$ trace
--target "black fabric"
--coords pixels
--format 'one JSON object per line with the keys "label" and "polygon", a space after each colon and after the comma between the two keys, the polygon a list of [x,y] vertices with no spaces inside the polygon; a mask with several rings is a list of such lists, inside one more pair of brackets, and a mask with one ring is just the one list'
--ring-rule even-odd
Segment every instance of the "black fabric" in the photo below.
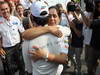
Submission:
{"label": "black fabric", "polygon": [[95,9],[94,0],[84,0],[84,1],[86,5],[86,9],[87,11],[87,7],[89,11],[93,12]]}
{"label": "black fabric", "polygon": [[30,28],[29,25],[29,18],[27,17],[25,17],[22,21],[23,26],[25,30]]}
{"label": "black fabric", "polygon": [[91,27],[89,28],[93,29],[92,33],[91,44],[92,47],[97,50],[100,50],[100,19],[95,19],[92,23]]}
{"label": "black fabric", "polygon": [[95,3],[100,2],[100,0],[94,0],[94,2],[97,2]]}
{"label": "black fabric", "polygon": [[4,48],[3,48],[5,51],[6,52],[5,59],[2,59],[4,70],[6,75],[15,75],[15,73],[18,69],[19,71],[19,75],[24,75],[25,71],[24,63],[22,55],[22,51],[21,53],[22,49],[21,51],[21,46],[22,45],[18,44],[12,47]]}
{"label": "black fabric", "polygon": [[[78,35],[77,37],[77,35],[73,29],[71,29],[72,31],[72,35],[71,46],[81,48],[83,47],[83,42],[84,38],[83,35],[79,37]],[[84,23],[80,23],[80,25],[75,18],[73,21],[75,24],[77,29],[82,32],[83,24]]]}
{"label": "black fabric", "polygon": [[36,22],[37,25],[43,26],[48,23],[48,16],[46,17],[36,17],[34,15],[32,20]]}

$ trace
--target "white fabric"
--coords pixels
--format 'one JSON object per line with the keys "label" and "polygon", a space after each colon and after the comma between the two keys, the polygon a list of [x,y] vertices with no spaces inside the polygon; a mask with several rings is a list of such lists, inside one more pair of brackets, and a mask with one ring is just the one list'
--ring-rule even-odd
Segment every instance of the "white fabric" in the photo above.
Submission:
{"label": "white fabric", "polygon": [[[90,43],[92,35],[92,29],[91,29],[85,25],[83,25],[83,30],[84,40],[84,44],[90,45]],[[91,15],[91,13],[85,12],[83,13],[88,17],[92,16]]]}
{"label": "white fabric", "polygon": [[45,14],[44,17],[47,16],[48,16],[48,7],[46,3],[43,1],[36,1],[32,3],[31,12],[32,10],[32,15],[36,17],[42,17],[44,16],[40,16],[41,12],[46,11],[47,12],[46,16]]}
{"label": "white fabric", "polygon": [[[64,34],[62,38],[59,38],[49,33],[47,34],[42,35],[32,40],[28,41],[25,41],[28,43],[28,47],[24,45],[25,46],[23,46],[27,53],[28,50],[35,50],[31,47],[35,45],[36,46],[43,48],[45,50],[49,51],[49,52],[54,54],[58,54],[62,53],[62,52],[67,54],[68,51],[66,50],[69,48],[67,48],[63,45],[60,43],[65,43],[61,40],[65,37],[64,36],[69,36],[70,34],[70,29],[66,27],[59,26],[61,31],[64,33],[62,34]],[[33,71],[33,75],[48,75],[46,74],[51,75],[55,75],[57,71],[58,67],[59,64],[47,61],[49,62],[44,61],[46,60],[39,60],[36,62],[32,61],[32,66],[33,70],[31,71]],[[28,63],[27,65],[26,63],[27,67],[29,63],[30,62],[27,62],[28,61],[27,58],[25,59],[27,63]]]}
{"label": "white fabric", "polygon": [[65,26],[69,26],[68,20],[65,14],[63,13],[62,12],[61,17],[60,25]]}
{"label": "white fabric", "polygon": [[70,21],[71,21],[75,19],[72,14],[68,14],[68,17]]}
{"label": "white fabric", "polygon": [[0,17],[0,31],[3,41],[3,47],[10,47],[15,45],[20,42],[20,35],[18,31],[18,29],[21,33],[25,30],[24,29],[20,21],[17,17],[11,16],[10,17],[10,21],[8,21],[2,17],[1,19]]}
{"label": "white fabric", "polygon": [[31,4],[29,0],[20,0],[20,2],[23,6],[26,10],[27,9],[31,7]]}
{"label": "white fabric", "polygon": [[32,73],[32,65],[30,55],[28,54],[29,46],[28,47],[29,43],[27,40],[24,40],[23,44],[22,45],[22,52],[25,65],[25,71],[29,72],[27,73]]}

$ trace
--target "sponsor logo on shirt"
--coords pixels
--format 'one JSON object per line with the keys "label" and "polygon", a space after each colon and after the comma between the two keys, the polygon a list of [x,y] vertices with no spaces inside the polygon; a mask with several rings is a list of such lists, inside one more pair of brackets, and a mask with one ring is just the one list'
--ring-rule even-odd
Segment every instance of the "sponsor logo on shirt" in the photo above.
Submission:
{"label": "sponsor logo on shirt", "polygon": [[0,25],[1,24],[4,22],[0,21]]}
{"label": "sponsor logo on shirt", "polygon": [[18,25],[18,22],[13,22],[14,25]]}

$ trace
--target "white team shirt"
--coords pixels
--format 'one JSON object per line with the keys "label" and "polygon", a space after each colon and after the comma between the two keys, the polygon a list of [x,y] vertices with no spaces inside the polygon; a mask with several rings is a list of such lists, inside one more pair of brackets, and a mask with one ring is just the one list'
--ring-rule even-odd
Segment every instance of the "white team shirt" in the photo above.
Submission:
{"label": "white team shirt", "polygon": [[[65,45],[63,41],[65,36],[67,36],[65,37],[69,36],[71,31],[70,30],[68,27],[65,27],[59,26],[59,28],[63,33],[64,34],[62,38],[59,38],[49,33],[42,35],[34,39],[29,41],[24,41],[28,43],[27,45],[29,46],[25,46],[22,48],[29,50],[35,50],[31,47],[34,46],[35,46],[43,48],[45,50],[46,50],[51,53],[56,54],[64,53],[67,54],[68,53],[67,48],[66,46],[65,48]],[[49,75],[55,75],[56,71],[57,73],[58,65],[60,65],[52,62],[47,62],[44,60],[39,60],[36,62],[32,61],[33,71],[33,75],[39,75],[44,74],[42,75],[49,74],[47,75],[51,74]],[[68,45],[68,44],[69,43],[65,44]]]}
{"label": "white team shirt", "polygon": [[[92,35],[92,29],[91,29],[85,25],[83,25],[83,30],[84,40],[84,44],[89,45],[90,45],[90,43]],[[86,12],[85,10],[84,14],[88,17],[90,17],[92,13]]]}
{"label": "white team shirt", "polygon": [[3,43],[3,47],[9,47],[14,46],[19,43],[20,43],[20,35],[18,31],[18,29],[21,33],[24,32],[24,29],[20,21],[17,17],[13,16],[10,16],[10,21],[8,21],[4,18],[2,18],[4,17],[0,18],[0,34],[2,38]]}

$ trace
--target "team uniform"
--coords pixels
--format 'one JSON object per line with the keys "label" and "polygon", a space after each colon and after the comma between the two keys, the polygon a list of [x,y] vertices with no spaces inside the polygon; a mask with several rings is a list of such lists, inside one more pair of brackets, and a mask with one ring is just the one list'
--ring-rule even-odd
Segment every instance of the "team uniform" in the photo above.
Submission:
{"label": "team uniform", "polygon": [[[68,52],[68,45],[67,41],[65,45],[64,39],[65,40],[64,38],[69,36],[70,32],[70,29],[66,27],[59,26],[60,29],[63,33],[63,37],[61,38],[59,38],[55,36],[50,33],[42,35],[32,40],[26,41],[28,40],[25,41],[27,45],[26,47],[24,43],[24,47],[22,48],[26,49],[26,52],[29,50],[35,50],[31,47],[33,46],[36,46],[42,48],[44,49],[42,50],[47,50],[51,53],[56,54],[64,53],[67,54]],[[39,60],[35,62],[32,60],[31,61],[32,65],[32,69],[33,75],[56,75],[57,73],[58,68],[59,64],[52,62],[46,61],[42,59],[40,60]],[[28,56],[30,56],[30,55],[26,53]],[[26,61],[28,62],[30,61]],[[28,64],[30,63],[26,63]]]}
{"label": "team uniform", "polygon": [[[21,39],[20,37],[20,33],[24,32],[24,29],[20,21],[17,17],[13,16],[10,16],[10,20],[9,21],[2,17],[0,19],[0,36],[2,39],[2,47],[5,51],[6,53],[5,58],[6,62],[3,62],[4,68],[4,72],[5,70],[6,75],[11,74],[9,75],[14,75],[15,71],[14,69],[16,64],[17,66],[20,71],[20,75],[22,74],[24,74],[24,69],[21,54],[21,47],[20,43]],[[8,70],[6,70],[7,67]],[[22,72],[23,70],[23,73]]]}

